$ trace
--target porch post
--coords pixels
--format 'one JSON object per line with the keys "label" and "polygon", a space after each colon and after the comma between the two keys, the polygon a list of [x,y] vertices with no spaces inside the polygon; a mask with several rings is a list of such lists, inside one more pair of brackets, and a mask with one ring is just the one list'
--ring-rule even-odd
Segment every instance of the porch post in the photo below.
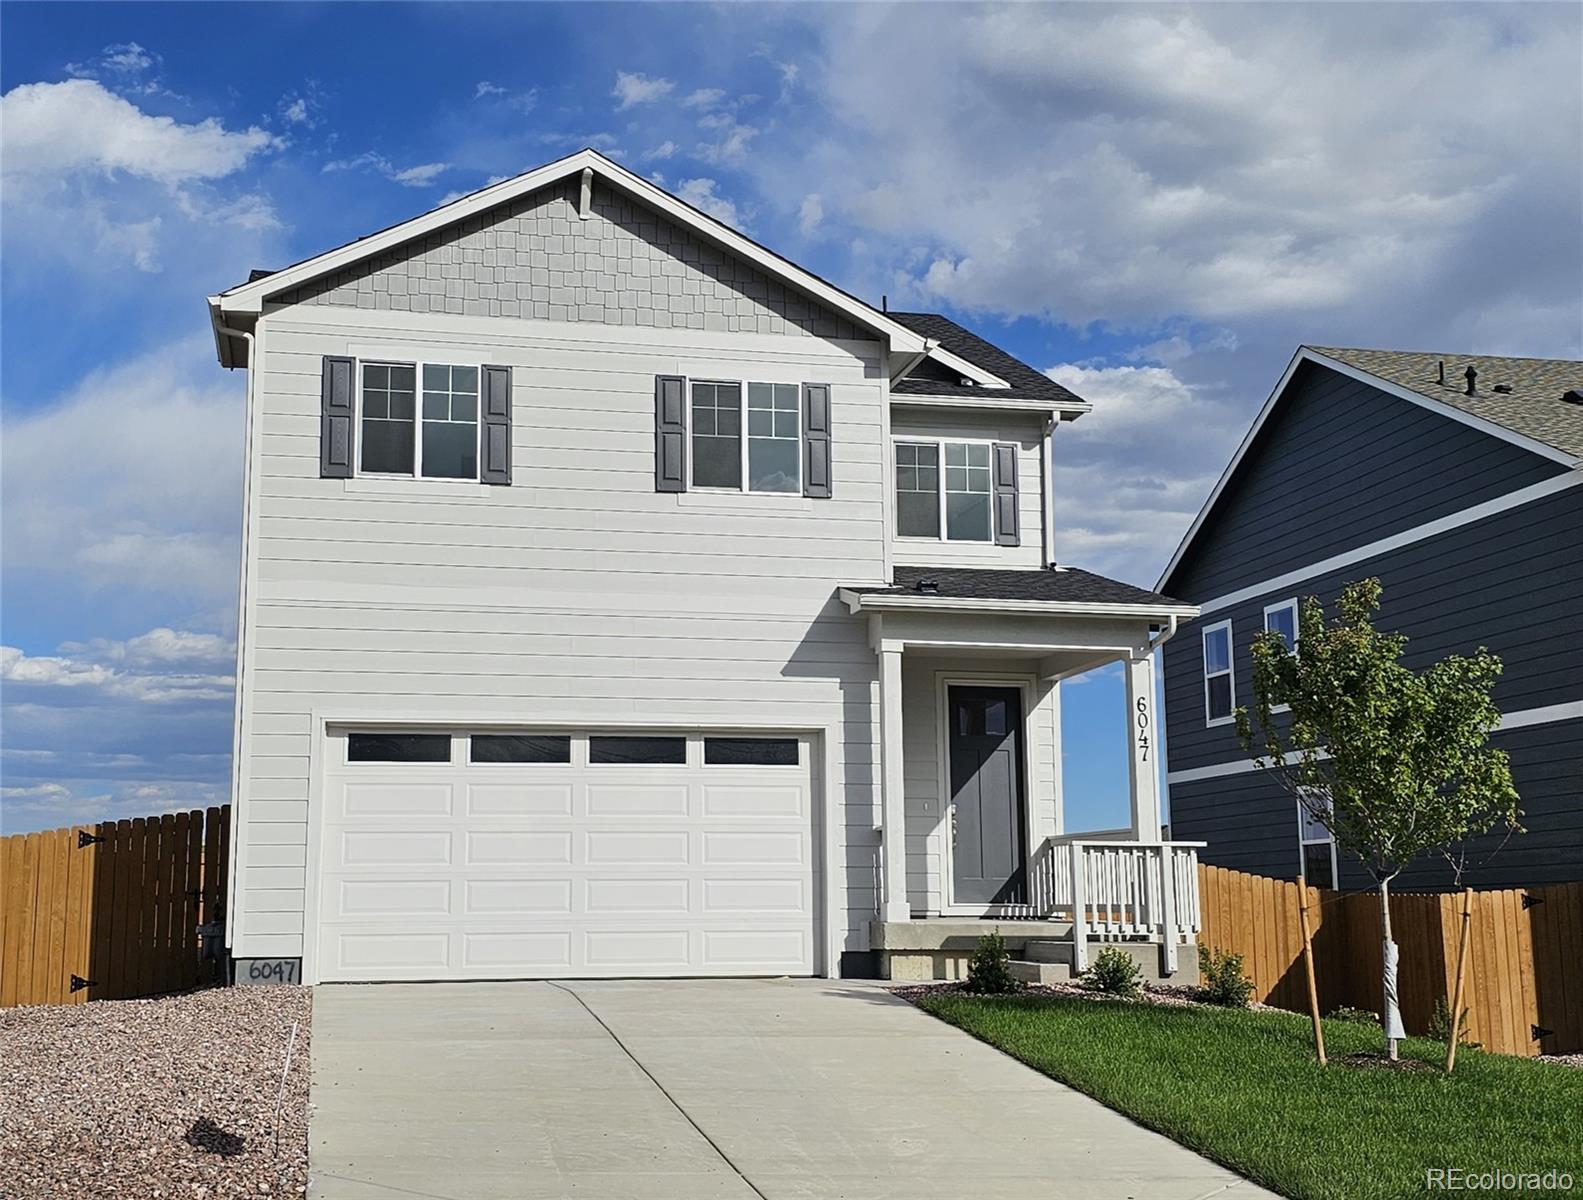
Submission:
{"label": "porch post", "polygon": [[1159,842],[1161,835],[1161,809],[1158,781],[1158,743],[1152,654],[1145,650],[1137,650],[1126,661],[1127,711],[1129,738],[1129,776],[1133,840],[1151,843]]}
{"label": "porch post", "polygon": [[882,916],[885,921],[909,921],[911,913],[907,892],[906,847],[903,758],[901,649],[882,644],[880,648],[879,688],[881,727],[881,781]]}

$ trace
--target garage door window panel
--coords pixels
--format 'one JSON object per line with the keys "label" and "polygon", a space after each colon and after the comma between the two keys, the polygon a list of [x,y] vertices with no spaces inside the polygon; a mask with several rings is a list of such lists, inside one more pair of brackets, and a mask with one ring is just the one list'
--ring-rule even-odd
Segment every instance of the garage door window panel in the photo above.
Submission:
{"label": "garage door window panel", "polygon": [[708,765],[795,766],[799,764],[799,745],[797,739],[785,738],[712,737],[704,739],[704,762]]}
{"label": "garage door window panel", "polygon": [[447,734],[407,733],[351,733],[347,739],[347,761],[354,763],[447,763],[451,761],[451,736]]}
{"label": "garage door window panel", "polygon": [[678,736],[594,736],[589,739],[591,764],[599,765],[680,765],[686,763],[686,738]]}
{"label": "garage door window panel", "polygon": [[506,735],[474,735],[470,740],[470,762],[477,764],[569,764],[571,760],[571,738],[567,735],[514,734]]}

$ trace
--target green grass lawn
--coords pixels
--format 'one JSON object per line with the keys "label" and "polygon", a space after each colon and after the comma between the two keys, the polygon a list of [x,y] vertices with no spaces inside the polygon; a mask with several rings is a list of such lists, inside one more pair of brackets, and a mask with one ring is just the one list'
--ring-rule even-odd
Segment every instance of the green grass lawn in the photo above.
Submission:
{"label": "green grass lawn", "polygon": [[[1331,1065],[1323,1069],[1312,1058],[1310,1022],[1295,1014],[1129,1004],[1065,997],[980,997],[955,993],[925,997],[922,1008],[1109,1106],[1264,1185],[1298,1200],[1366,1200],[1433,1195],[1426,1187],[1427,1168],[1572,1173],[1572,1190],[1486,1190],[1474,1194],[1583,1197],[1583,1069],[1461,1049],[1454,1074],[1338,1065],[1336,1058],[1383,1046],[1378,1028],[1332,1021],[1324,1023]],[[1402,1055],[1442,1063],[1444,1045],[1408,1038]]]}

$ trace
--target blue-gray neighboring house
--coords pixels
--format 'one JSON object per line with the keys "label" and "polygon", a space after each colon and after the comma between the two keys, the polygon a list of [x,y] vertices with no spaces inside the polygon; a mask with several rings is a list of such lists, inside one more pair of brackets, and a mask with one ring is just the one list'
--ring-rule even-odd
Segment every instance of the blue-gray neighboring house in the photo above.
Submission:
{"label": "blue-gray neighboring house", "polygon": [[[1474,844],[1468,883],[1479,887],[1528,886],[1583,879],[1583,535],[1583,362],[1302,346],[1296,354],[1165,570],[1156,590],[1201,607],[1202,616],[1163,646],[1170,820],[1174,838],[1206,841],[1203,862],[1290,879],[1304,862],[1311,882],[1348,888],[1369,884],[1360,863],[1336,852],[1322,826],[1303,819],[1295,799],[1250,763],[1235,734],[1232,711],[1251,700],[1251,642],[1266,627],[1292,634],[1297,600],[1315,594],[1331,607],[1345,582],[1377,575],[1385,588],[1378,625],[1408,634],[1407,662],[1415,666],[1486,645],[1505,666],[1494,694],[1504,719],[1494,742],[1510,754],[1527,833],[1485,837]],[[1453,882],[1444,862],[1423,859],[1401,876],[1399,887],[1438,888]]]}

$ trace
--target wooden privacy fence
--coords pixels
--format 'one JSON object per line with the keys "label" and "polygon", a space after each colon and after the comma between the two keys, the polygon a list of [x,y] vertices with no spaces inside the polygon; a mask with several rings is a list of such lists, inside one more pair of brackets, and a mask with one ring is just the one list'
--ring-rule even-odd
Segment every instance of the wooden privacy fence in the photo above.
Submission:
{"label": "wooden privacy fence", "polygon": [[0,1006],[82,1003],[90,999],[125,999],[188,989],[222,979],[221,958],[204,959],[199,924],[224,924],[230,807],[220,807],[0,838]]}
{"label": "wooden privacy fence", "polygon": [[[1469,1038],[1489,1050],[1509,1054],[1570,1053],[1583,1050],[1583,882],[1537,888],[1473,892],[1464,1003]],[[1210,866],[1200,866],[1202,945],[1241,954],[1257,1000],[1300,1013],[1308,1010],[1298,912],[1298,884]],[[1344,1006],[1381,1011],[1381,938],[1378,894],[1344,893],[1308,888],[1308,907],[1321,1012]],[[1410,1034],[1426,1034],[1438,1000],[1448,1001],[1454,985],[1463,898],[1461,893],[1392,895],[1392,933],[1399,947],[1398,996],[1404,1025]]]}

